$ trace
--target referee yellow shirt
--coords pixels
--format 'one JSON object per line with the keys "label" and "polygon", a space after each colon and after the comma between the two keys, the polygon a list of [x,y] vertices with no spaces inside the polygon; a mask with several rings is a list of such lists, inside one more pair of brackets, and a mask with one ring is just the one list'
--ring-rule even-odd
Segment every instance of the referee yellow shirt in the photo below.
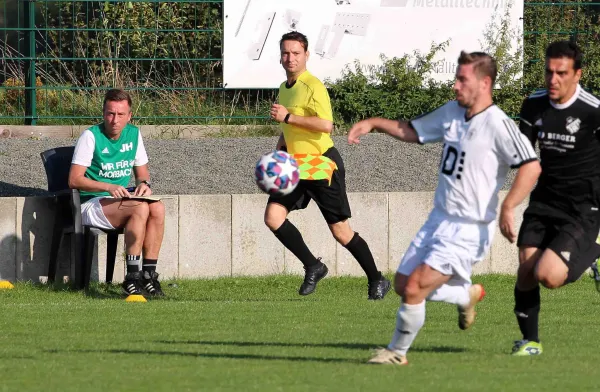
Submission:
{"label": "referee yellow shirt", "polygon": [[[290,88],[286,87],[286,82],[282,83],[279,89],[279,104],[283,105],[292,115],[307,117],[318,117],[326,120],[333,121],[333,118],[329,95],[325,87],[322,82],[307,71],[306,71],[299,76],[294,85]],[[281,123],[288,152],[291,154],[302,154],[321,155],[334,145],[329,133],[312,131],[293,125]]]}

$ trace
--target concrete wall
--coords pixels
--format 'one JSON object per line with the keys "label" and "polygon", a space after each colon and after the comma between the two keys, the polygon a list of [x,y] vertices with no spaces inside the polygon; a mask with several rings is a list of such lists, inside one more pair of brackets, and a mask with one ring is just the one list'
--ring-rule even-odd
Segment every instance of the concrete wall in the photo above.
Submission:
{"label": "concrete wall", "polygon": [[[281,245],[263,223],[263,215],[267,197],[261,194],[235,194],[231,195],[191,195],[173,196],[163,199],[167,212],[165,236],[160,255],[158,271],[163,278],[204,278],[224,276],[246,276],[288,273],[299,274],[303,272],[301,263]],[[351,225],[368,243],[379,268],[386,272],[394,271],[413,237],[425,220],[432,207],[433,192],[407,192],[403,193],[350,193],[349,198],[353,214]],[[42,197],[0,198],[0,279],[44,281],[46,277],[53,222],[53,215],[49,199]],[[345,248],[336,243],[315,204],[311,203],[306,210],[290,213],[290,219],[301,231],[305,240],[315,255],[323,258],[333,276],[349,275],[362,276],[362,270]],[[498,231],[487,259],[475,266],[475,273],[515,273],[517,265],[517,250],[515,245],[507,242]],[[103,235],[99,239],[92,279],[105,280],[106,239]],[[69,240],[63,240],[59,258],[59,274],[66,277],[71,275]],[[121,282],[125,274],[123,239],[120,235],[114,282]],[[516,213],[518,226],[525,203]]]}

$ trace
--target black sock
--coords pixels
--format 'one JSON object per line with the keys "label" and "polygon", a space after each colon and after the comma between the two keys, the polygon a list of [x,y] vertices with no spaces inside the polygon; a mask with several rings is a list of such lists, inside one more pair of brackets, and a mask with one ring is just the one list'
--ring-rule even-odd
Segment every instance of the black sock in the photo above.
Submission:
{"label": "black sock", "polygon": [[369,281],[375,281],[380,279],[382,275],[378,270],[371,252],[365,240],[360,237],[356,232],[350,242],[345,246],[358,262],[367,276]]}
{"label": "black sock", "polygon": [[126,255],[126,263],[127,273],[130,273],[139,272],[139,264],[141,257],[140,255]]}
{"label": "black sock", "polygon": [[521,291],[515,286],[514,294],[515,298],[515,307],[514,309],[520,329],[523,335],[523,339],[531,341],[539,342],[538,331],[539,316],[541,299],[540,298],[540,290],[539,286],[529,291]]}
{"label": "black sock", "polygon": [[156,271],[157,259],[147,259],[144,257],[142,265],[142,271],[147,271],[151,273]]}
{"label": "black sock", "polygon": [[303,264],[307,268],[314,267],[320,263],[310,251],[304,241],[301,234],[295,226],[290,221],[286,219],[282,225],[277,230],[273,232],[283,245],[295,255]]}

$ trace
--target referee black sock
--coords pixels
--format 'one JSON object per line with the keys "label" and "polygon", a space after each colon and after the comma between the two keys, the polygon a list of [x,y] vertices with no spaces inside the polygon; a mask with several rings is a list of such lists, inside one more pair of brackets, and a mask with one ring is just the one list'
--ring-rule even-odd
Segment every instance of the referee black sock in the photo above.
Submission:
{"label": "referee black sock", "polygon": [[283,245],[295,255],[303,264],[307,268],[313,267],[319,264],[319,262],[307,247],[300,232],[287,218],[282,225],[278,229],[273,232]]}
{"label": "referee black sock", "polygon": [[380,279],[382,275],[377,268],[372,254],[365,240],[360,237],[358,233],[355,232],[353,237],[348,244],[345,245],[346,249],[351,253],[361,266],[367,276],[369,281],[375,281]]}
{"label": "referee black sock", "polygon": [[515,286],[514,294],[515,298],[515,307],[514,309],[519,326],[525,340],[539,342],[538,331],[538,327],[540,307],[541,300],[540,297],[540,290],[539,286],[529,291],[521,291]]}

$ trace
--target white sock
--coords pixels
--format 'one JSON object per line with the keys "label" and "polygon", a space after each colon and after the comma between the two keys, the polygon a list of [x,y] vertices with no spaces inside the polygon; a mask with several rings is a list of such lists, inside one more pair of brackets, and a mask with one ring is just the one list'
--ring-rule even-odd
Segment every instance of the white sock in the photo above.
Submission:
{"label": "white sock", "polygon": [[466,307],[470,303],[470,299],[469,290],[470,284],[458,285],[454,285],[444,284],[432,292],[427,298],[428,300],[436,302],[444,302],[457,305],[462,307]]}
{"label": "white sock", "polygon": [[419,304],[414,305],[402,304],[397,315],[397,322],[396,327],[392,341],[388,346],[388,349],[394,351],[401,356],[405,356],[408,350],[425,321],[425,300]]}

